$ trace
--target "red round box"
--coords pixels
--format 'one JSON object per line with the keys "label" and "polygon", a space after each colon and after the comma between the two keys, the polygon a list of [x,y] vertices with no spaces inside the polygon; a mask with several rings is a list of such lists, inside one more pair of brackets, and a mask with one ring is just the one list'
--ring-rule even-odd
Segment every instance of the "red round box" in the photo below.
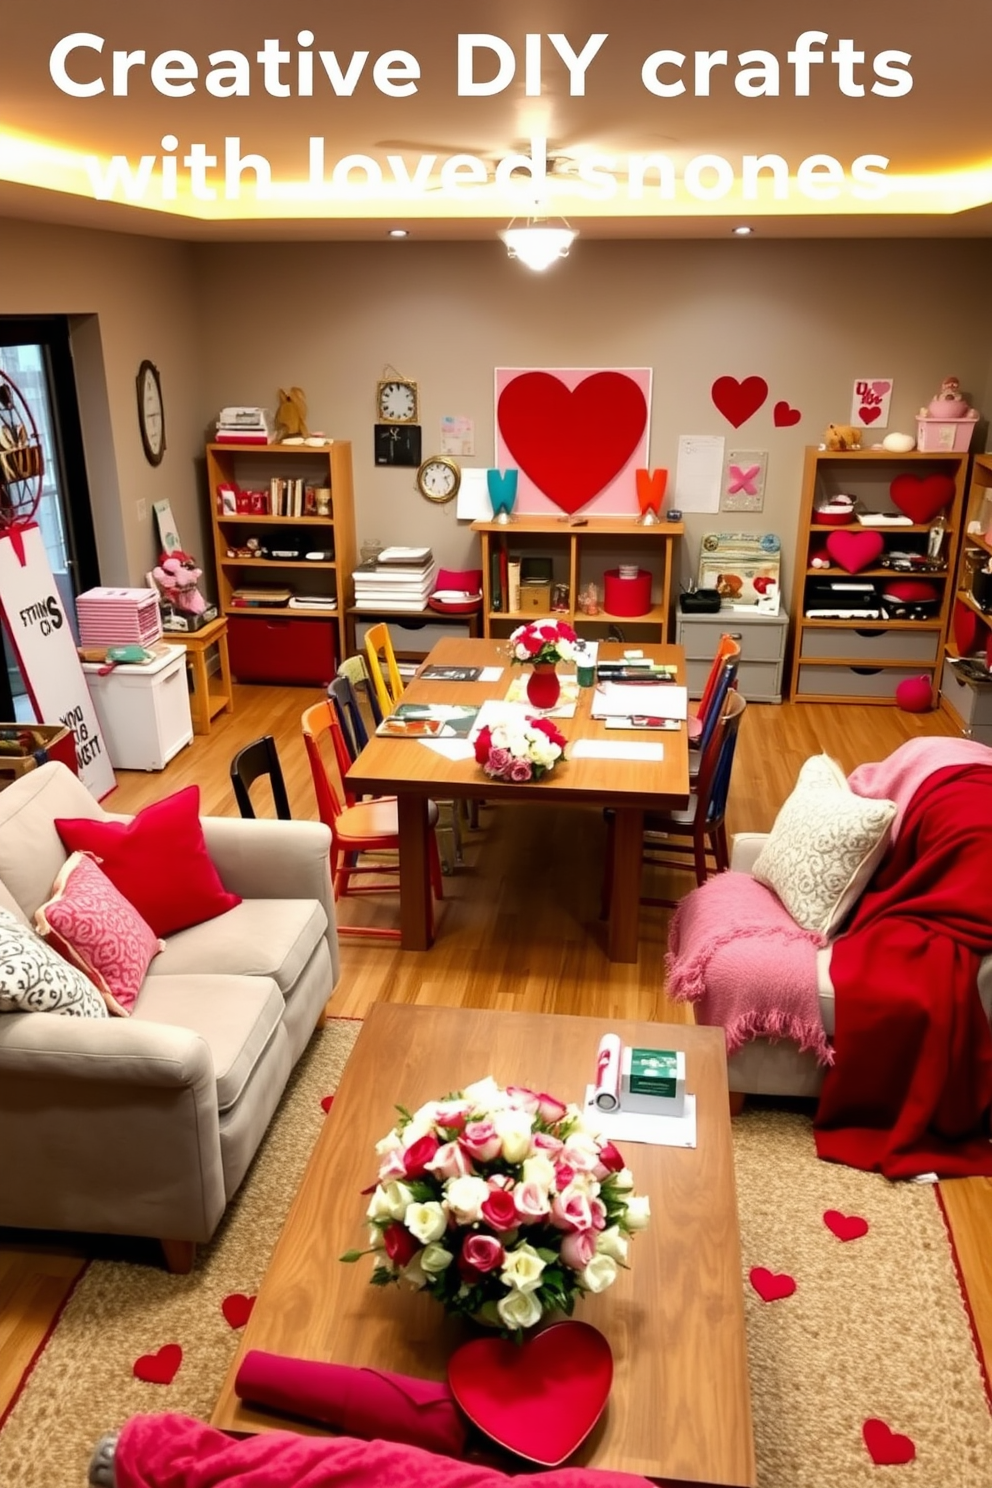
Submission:
{"label": "red round box", "polygon": [[609,614],[625,617],[635,617],[648,613],[652,607],[651,593],[652,576],[650,571],[639,570],[635,578],[621,578],[619,569],[605,571],[604,580],[605,591],[604,608]]}

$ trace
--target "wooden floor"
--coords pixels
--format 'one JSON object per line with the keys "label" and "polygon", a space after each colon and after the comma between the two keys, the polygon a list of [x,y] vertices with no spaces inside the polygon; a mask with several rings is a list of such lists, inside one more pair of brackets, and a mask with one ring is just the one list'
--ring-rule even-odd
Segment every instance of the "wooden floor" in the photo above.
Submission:
{"label": "wooden floor", "polygon": [[[438,908],[436,945],[426,954],[401,951],[388,942],[344,940],[341,951],[342,976],[328,1010],[337,1016],[362,1017],[375,1000],[681,1022],[692,1013],[665,998],[663,973],[668,911],[643,908],[640,960],[636,966],[609,963],[598,908],[604,832],[600,812],[488,804],[482,808],[478,830],[463,828],[465,865],[445,880],[445,898]],[[905,740],[920,734],[956,734],[943,714],[910,715],[886,707],[752,704],[741,729],[728,816],[730,831],[767,830],[807,756],[825,749],[848,771],[860,762],[884,757]],[[300,714],[323,693],[301,688],[235,687],[235,713],[218,717],[208,737],[198,737],[165,771],[157,774],[122,773],[107,809],[128,812],[190,782],[200,784],[203,814],[238,815],[228,776],[230,759],[241,745],[269,731],[277,738],[292,810],[300,818],[316,817],[307,762],[299,728]],[[0,1230],[0,1415],[91,1247],[48,1235],[28,1243],[16,1232]],[[941,1185],[987,1364],[992,1365],[992,1180],[970,1179]],[[341,905],[341,922],[396,923],[398,904],[395,895]],[[690,884],[658,877],[650,892],[673,898]]]}

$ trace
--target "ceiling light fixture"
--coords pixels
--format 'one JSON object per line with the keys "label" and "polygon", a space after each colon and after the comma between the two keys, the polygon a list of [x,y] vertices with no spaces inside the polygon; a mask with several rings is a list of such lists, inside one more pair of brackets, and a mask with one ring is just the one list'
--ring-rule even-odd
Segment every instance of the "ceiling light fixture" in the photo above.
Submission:
{"label": "ceiling light fixture", "polygon": [[563,217],[550,220],[542,217],[528,217],[523,225],[516,226],[518,219],[513,218],[507,228],[498,234],[507,246],[508,257],[518,259],[532,270],[543,271],[553,262],[568,255],[570,247],[577,234]]}
{"label": "ceiling light fixture", "polygon": [[740,225],[732,228],[732,234],[739,236],[747,236],[752,234],[753,228],[747,225]]}

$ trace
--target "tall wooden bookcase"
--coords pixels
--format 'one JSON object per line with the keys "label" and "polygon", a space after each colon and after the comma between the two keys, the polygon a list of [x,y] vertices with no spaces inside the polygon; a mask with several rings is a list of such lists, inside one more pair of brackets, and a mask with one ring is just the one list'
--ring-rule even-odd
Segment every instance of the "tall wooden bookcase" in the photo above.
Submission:
{"label": "tall wooden bookcase", "polygon": [[[232,672],[241,681],[282,682],[326,684],[334,675],[336,666],[346,655],[346,612],[354,600],[352,575],[356,565],[351,443],[336,441],[324,447],[214,443],[207,446],[207,468],[211,505],[219,610],[228,620]],[[225,492],[257,493],[269,497],[273,478],[331,491],[327,515],[272,515],[251,511],[225,509]],[[239,605],[235,591],[256,586],[284,586],[299,598],[316,597],[334,602],[333,607]],[[299,558],[247,557],[244,551],[250,537],[265,547],[277,547],[279,538],[301,547]],[[306,551],[327,555],[316,559],[305,558]]]}
{"label": "tall wooden bookcase", "polygon": [[[968,454],[912,452],[901,454],[880,450],[834,452],[811,448],[807,449],[795,561],[793,652],[791,674],[791,696],[794,701],[894,704],[897,686],[906,678],[925,675],[930,679],[933,703],[937,705],[945,640],[951,615],[968,461]],[[813,566],[812,558],[823,559],[830,532],[875,532],[884,539],[884,555],[905,551],[925,552],[932,522],[881,526],[855,520],[839,528],[816,521],[816,509],[841,493],[855,497],[858,511],[868,515],[895,511],[889,491],[894,478],[907,473],[922,481],[935,472],[950,476],[953,490],[944,508],[943,567],[917,575],[936,588],[940,601],[925,618],[890,618],[879,597],[887,582],[910,576],[878,561],[853,575],[827,557],[828,567]],[[812,618],[807,611],[824,607],[812,588],[826,580],[841,584],[866,580],[875,587],[880,600],[877,618]],[[844,609],[845,590],[836,590],[837,609]]]}

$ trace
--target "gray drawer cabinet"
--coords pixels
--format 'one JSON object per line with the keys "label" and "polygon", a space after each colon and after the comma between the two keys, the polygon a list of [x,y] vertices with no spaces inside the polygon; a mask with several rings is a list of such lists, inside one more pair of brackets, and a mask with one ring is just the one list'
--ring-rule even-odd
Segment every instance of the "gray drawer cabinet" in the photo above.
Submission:
{"label": "gray drawer cabinet", "polygon": [[780,703],[782,699],[782,677],[789,618],[783,611],[777,615],[748,614],[738,610],[722,610],[713,614],[688,614],[677,612],[676,640],[685,650],[689,696],[696,698],[701,696],[722,632],[740,637],[741,657],[738,678],[739,689],[748,702]]}

